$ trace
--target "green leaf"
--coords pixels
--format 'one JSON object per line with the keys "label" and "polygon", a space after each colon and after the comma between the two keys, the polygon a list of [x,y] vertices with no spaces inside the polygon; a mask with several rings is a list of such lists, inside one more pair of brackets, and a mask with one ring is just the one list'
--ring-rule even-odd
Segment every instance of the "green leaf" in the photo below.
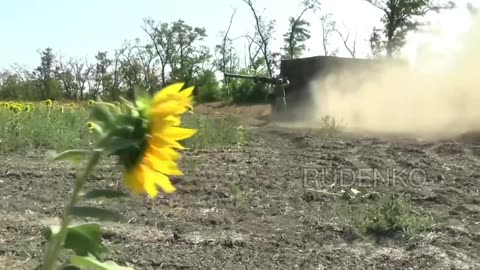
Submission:
{"label": "green leaf", "polygon": [[109,132],[98,141],[97,146],[107,153],[105,155],[110,155],[115,153],[120,150],[128,148],[140,143],[139,139],[134,140],[132,139],[128,139],[134,131],[134,127],[129,125],[124,125],[122,127],[110,130]]}
{"label": "green leaf", "polygon": [[56,161],[61,160],[67,160],[72,162],[76,164],[80,163],[84,158],[86,156],[92,153],[91,152],[90,150],[75,149],[71,149],[73,150],[67,150],[63,152],[59,153],[54,152],[56,151],[51,151],[47,152],[47,158],[50,160]]}
{"label": "green leaf", "polygon": [[115,118],[106,105],[100,103],[96,103],[92,110],[92,117],[95,121],[102,122],[103,124],[107,129],[113,127]]}
{"label": "green leaf", "polygon": [[136,108],[141,112],[148,114],[152,101],[152,97],[145,89],[137,87],[135,89],[134,87],[135,102]]}
{"label": "green leaf", "polygon": [[118,191],[106,189],[104,190],[93,190],[85,193],[80,196],[84,197],[82,198],[89,199],[106,198],[109,199],[123,197],[128,197],[129,195],[130,194]]}
{"label": "green leaf", "polygon": [[140,140],[127,139],[119,137],[114,137],[105,144],[103,145],[104,147],[105,155],[114,155],[118,153],[120,151],[133,147],[138,148],[141,142]]}
{"label": "green leaf", "polygon": [[102,124],[92,121],[93,125],[93,130],[98,134],[103,134],[104,129],[102,125]]}
{"label": "green leaf", "polygon": [[[73,250],[76,255],[83,256],[87,256],[89,253],[96,257],[99,258],[101,254],[107,252],[107,248],[102,244],[101,235],[101,230],[99,225],[94,223],[88,223],[86,224],[70,225],[67,230],[67,236],[64,244],[64,248]],[[44,229],[42,233],[45,238],[49,241],[52,237],[57,237],[60,230],[60,226],[51,226]]]}
{"label": "green leaf", "polygon": [[96,259],[95,257],[91,256],[72,256],[71,261],[70,259],[71,264],[78,266],[88,267],[89,269],[104,270],[134,270],[133,268],[120,266],[114,262],[112,261],[101,262]]}
{"label": "green leaf", "polygon": [[123,220],[123,216],[116,212],[111,210],[98,208],[94,207],[73,207],[71,210],[72,215],[74,215],[78,217],[91,217],[101,219],[99,220],[118,221]]}

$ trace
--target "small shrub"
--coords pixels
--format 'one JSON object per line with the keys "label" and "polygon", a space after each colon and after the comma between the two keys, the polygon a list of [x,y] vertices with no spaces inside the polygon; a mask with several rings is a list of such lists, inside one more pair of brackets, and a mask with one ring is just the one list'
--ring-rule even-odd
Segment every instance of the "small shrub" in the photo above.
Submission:
{"label": "small shrub", "polygon": [[339,131],[343,126],[342,122],[331,116],[327,115],[327,116],[322,117],[320,121],[320,128],[323,129],[334,132],[335,131]]}
{"label": "small shrub", "polygon": [[[378,235],[391,235],[400,232],[408,234],[414,234],[426,231],[432,226],[433,222],[432,218],[421,214],[415,211],[408,200],[401,196],[389,195],[380,197],[372,197],[368,201],[364,197],[359,200],[349,201],[346,212],[347,217],[353,225],[363,233]],[[354,203],[359,201],[359,205]]]}
{"label": "small shrub", "polygon": [[270,87],[268,84],[256,83],[252,80],[247,80],[233,80],[229,83],[224,91],[229,93],[231,101],[238,104],[245,104],[264,103],[269,102]]}
{"label": "small shrub", "polygon": [[197,100],[200,102],[210,102],[219,101],[223,99],[221,89],[213,71],[204,71],[201,75],[196,81],[195,85],[198,85],[197,89],[198,93]]}

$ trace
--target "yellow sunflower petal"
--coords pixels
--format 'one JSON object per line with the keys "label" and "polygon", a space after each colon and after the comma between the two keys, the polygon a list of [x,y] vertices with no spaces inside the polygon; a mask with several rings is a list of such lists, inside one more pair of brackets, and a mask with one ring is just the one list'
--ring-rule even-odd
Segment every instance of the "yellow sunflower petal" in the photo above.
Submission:
{"label": "yellow sunflower petal", "polygon": [[125,185],[131,189],[132,193],[137,194],[146,193],[150,197],[156,197],[158,194],[158,186],[166,193],[172,193],[176,191],[175,187],[172,184],[167,176],[157,172],[151,169],[144,164],[140,164],[132,170],[126,173],[124,179]]}
{"label": "yellow sunflower petal", "polygon": [[176,163],[176,162],[169,160],[162,160],[157,157],[147,153],[145,156],[143,161],[145,165],[154,170],[163,174],[168,175],[180,176],[184,174],[179,170],[179,169]]}
{"label": "yellow sunflower petal", "polygon": [[170,126],[180,126],[181,122],[181,121],[180,117],[171,115],[164,118],[153,118],[150,120],[151,124],[151,132],[152,134],[156,133],[160,133],[165,129]]}
{"label": "yellow sunflower petal", "polygon": [[141,163],[134,168],[124,174],[124,184],[130,189],[131,189],[132,193],[137,194],[143,193],[145,191],[144,186],[144,171]]}
{"label": "yellow sunflower petal", "polygon": [[179,92],[179,96],[184,99],[188,99],[192,96],[194,88],[193,86],[191,87],[189,87]]}
{"label": "yellow sunflower petal", "polygon": [[159,173],[156,173],[156,177],[154,179],[155,183],[166,193],[172,193],[176,191],[176,189],[172,184],[171,182],[167,176]]}
{"label": "yellow sunflower petal", "polygon": [[169,98],[167,97],[172,94],[176,94],[181,90],[184,85],[184,83],[174,83],[162,89],[155,94],[153,99],[153,103],[154,105],[164,101]]}
{"label": "yellow sunflower petal", "polygon": [[185,147],[183,146],[175,140],[169,139],[171,138],[166,137],[160,133],[159,133],[149,138],[150,142],[150,144],[156,146],[157,148],[168,147],[179,149],[185,149]]}
{"label": "yellow sunflower petal", "polygon": [[187,110],[186,106],[179,103],[175,101],[166,101],[154,106],[151,112],[153,119],[157,118],[164,118],[171,115],[178,115],[182,114],[187,111]]}
{"label": "yellow sunflower petal", "polygon": [[170,125],[174,126],[178,126],[181,124],[181,120],[180,117],[176,116],[175,116],[169,115],[171,116],[167,116],[164,120],[168,122]]}
{"label": "yellow sunflower petal", "polygon": [[153,145],[149,145],[149,147],[146,151],[146,153],[148,153],[162,160],[167,160],[176,161],[180,160],[181,156],[181,154],[169,147],[157,147]]}
{"label": "yellow sunflower petal", "polygon": [[148,168],[144,165],[139,165],[144,167],[145,174],[144,175],[145,179],[144,180],[145,182],[144,187],[145,191],[149,197],[156,197],[158,194],[158,192],[155,179],[158,175],[156,172]]}
{"label": "yellow sunflower petal", "polygon": [[[186,139],[190,137],[191,137],[197,133],[197,129],[191,129],[176,127],[167,127],[162,131],[161,136],[164,138],[168,138],[171,140],[175,140],[177,141]],[[153,134],[154,137],[157,134]]]}

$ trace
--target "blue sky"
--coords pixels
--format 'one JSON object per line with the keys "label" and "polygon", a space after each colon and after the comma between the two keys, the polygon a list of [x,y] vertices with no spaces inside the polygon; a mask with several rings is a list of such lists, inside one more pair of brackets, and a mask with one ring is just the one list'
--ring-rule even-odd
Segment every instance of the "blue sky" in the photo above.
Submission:
{"label": "blue sky", "polygon": [[[146,41],[146,37],[142,30],[143,18],[151,17],[157,21],[169,22],[182,19],[192,26],[205,27],[208,35],[207,43],[211,48],[221,40],[218,32],[226,30],[233,8],[238,7],[231,31],[231,38],[253,32],[253,18],[247,6],[240,0],[116,0],[11,0],[2,2],[0,19],[2,43],[0,51],[0,68],[5,68],[14,63],[33,67],[39,64],[39,56],[37,50],[50,47],[65,57],[87,57],[92,59],[96,52],[102,50],[110,51],[121,46],[123,41],[138,38]],[[323,54],[319,19],[322,13],[331,12],[340,24],[345,24],[358,32],[358,52],[365,55],[368,46],[366,42],[370,28],[378,22],[381,14],[362,0],[322,0],[323,12],[306,16],[311,22],[312,39],[308,43],[309,51],[306,56]],[[288,25],[288,16],[294,16],[300,12],[300,0],[256,0],[256,4],[262,13],[270,19],[276,19],[276,28],[274,49],[279,48]],[[242,40],[238,40],[236,46],[241,50],[244,46]],[[341,55],[347,55],[345,51],[341,50]]]}

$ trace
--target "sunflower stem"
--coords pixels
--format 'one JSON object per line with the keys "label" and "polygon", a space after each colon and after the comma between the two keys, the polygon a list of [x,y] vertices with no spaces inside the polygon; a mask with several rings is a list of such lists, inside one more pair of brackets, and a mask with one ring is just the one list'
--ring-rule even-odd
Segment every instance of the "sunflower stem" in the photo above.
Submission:
{"label": "sunflower stem", "polygon": [[75,184],[72,195],[69,202],[65,205],[64,210],[60,231],[56,237],[51,236],[50,240],[48,243],[47,249],[44,260],[43,270],[55,270],[58,256],[63,246],[66,238],[69,226],[72,220],[71,209],[75,206],[78,201],[80,197],[79,195],[90,173],[100,159],[101,151],[94,151],[93,155],[89,160],[83,172],[80,176],[76,178]]}

